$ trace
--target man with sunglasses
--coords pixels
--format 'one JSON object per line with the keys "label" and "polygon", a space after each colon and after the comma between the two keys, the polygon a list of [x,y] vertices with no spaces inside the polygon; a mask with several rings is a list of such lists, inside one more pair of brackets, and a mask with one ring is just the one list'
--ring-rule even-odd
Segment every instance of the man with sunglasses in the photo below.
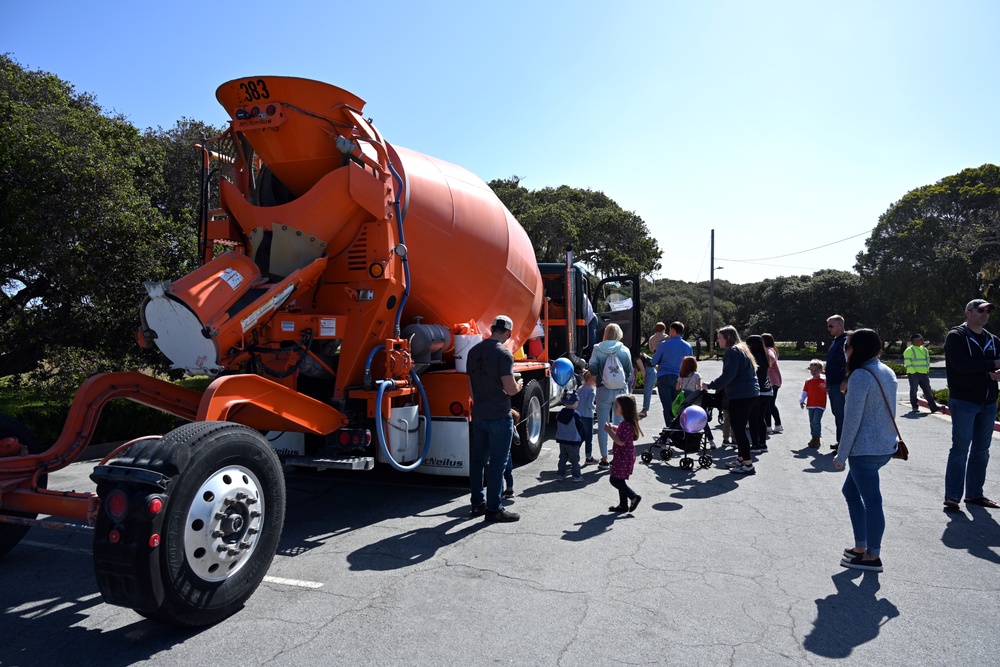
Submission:
{"label": "man with sunglasses", "polygon": [[846,377],[846,359],[844,346],[847,337],[844,318],[839,315],[833,315],[827,318],[827,328],[834,341],[830,344],[826,366],[826,383],[831,411],[834,416],[836,432],[836,442],[830,447],[833,451],[837,450],[842,432],[844,417],[845,395],[847,386]]}
{"label": "man with sunglasses", "polygon": [[949,392],[948,405],[952,421],[952,446],[949,453],[946,471],[944,506],[949,511],[959,510],[964,491],[965,503],[997,509],[1000,505],[982,494],[997,413],[998,383],[1000,376],[1000,339],[985,328],[995,305],[981,299],[974,299],[967,304],[965,310],[966,322],[952,329],[947,335],[945,343],[946,369]]}

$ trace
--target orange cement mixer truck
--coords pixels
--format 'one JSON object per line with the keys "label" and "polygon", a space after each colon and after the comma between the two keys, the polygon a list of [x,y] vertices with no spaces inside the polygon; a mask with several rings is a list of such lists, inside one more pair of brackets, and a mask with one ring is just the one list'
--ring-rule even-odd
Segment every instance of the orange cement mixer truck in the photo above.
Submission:
{"label": "orange cement mixer truck", "polygon": [[[607,322],[620,323],[634,352],[639,344],[637,277],[612,277],[594,285],[568,249],[566,264],[537,264],[528,234],[483,181],[460,167],[386,142],[362,112],[364,101],[347,91],[320,82],[290,77],[253,77],[223,83],[216,96],[233,120],[225,134],[203,143],[203,192],[198,269],[176,280],[146,284],[137,343],[163,352],[174,368],[215,378],[203,393],[135,372],[95,375],[77,391],[64,429],[54,445],[39,445],[21,424],[0,416],[0,556],[13,548],[31,526],[92,526],[96,577],[104,600],[168,623],[194,626],[214,623],[237,611],[261,582],[275,553],[285,517],[284,466],[368,470],[378,463],[433,474],[468,476],[471,395],[463,357],[501,312],[515,323],[510,344],[524,387],[513,403],[521,411],[519,460],[532,461],[541,450],[549,406],[559,400],[548,362],[559,357],[584,360]],[[79,459],[87,447],[104,403],[122,397],[177,416],[188,422],[167,434],[140,438],[111,453],[93,469],[96,493],[49,490],[49,475]]]}

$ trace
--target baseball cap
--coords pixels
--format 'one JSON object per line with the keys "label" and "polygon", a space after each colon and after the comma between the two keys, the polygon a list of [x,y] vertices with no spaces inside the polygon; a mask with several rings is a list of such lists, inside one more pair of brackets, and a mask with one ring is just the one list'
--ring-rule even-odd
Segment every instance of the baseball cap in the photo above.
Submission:
{"label": "baseball cap", "polygon": [[495,319],[492,326],[495,328],[501,329],[507,331],[512,331],[513,325],[512,319],[504,315],[498,315]]}
{"label": "baseball cap", "polygon": [[575,404],[579,402],[579,397],[577,392],[572,390],[564,392],[561,401],[563,405],[571,405]]}
{"label": "baseball cap", "polygon": [[911,337],[910,339],[911,341],[916,340],[923,340],[923,339],[922,335],[918,333],[914,333]]}
{"label": "baseball cap", "polygon": [[965,310],[968,311],[982,307],[987,307],[991,309],[995,308],[994,304],[992,304],[983,299],[972,299],[966,306]]}

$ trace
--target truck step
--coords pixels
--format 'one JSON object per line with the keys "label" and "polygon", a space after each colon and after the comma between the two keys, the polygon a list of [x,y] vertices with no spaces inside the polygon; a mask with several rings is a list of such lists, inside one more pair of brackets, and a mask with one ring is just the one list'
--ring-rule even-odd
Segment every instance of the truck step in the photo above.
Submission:
{"label": "truck step", "polygon": [[327,458],[305,456],[289,456],[284,459],[284,463],[291,466],[315,468],[319,470],[328,469],[355,470],[372,470],[374,466],[374,457],[364,456],[333,457]]}

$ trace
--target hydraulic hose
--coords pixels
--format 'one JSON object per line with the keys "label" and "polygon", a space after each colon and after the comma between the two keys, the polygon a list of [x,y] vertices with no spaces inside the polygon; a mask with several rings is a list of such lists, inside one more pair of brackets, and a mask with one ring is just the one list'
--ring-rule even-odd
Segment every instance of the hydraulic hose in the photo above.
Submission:
{"label": "hydraulic hose", "polygon": [[404,472],[410,472],[416,470],[423,462],[428,452],[431,440],[432,420],[429,411],[429,403],[424,387],[415,373],[411,373],[411,377],[418,389],[425,409],[425,438],[422,450],[417,460],[411,464],[405,465],[398,463],[389,452],[382,419],[381,408],[385,390],[389,386],[395,386],[395,382],[391,380],[379,380],[376,398],[377,413],[376,420],[376,433],[379,449],[393,467],[397,470]]}
{"label": "hydraulic hose", "polygon": [[[401,331],[400,326],[401,318],[405,304],[408,299],[410,286],[410,273],[408,265],[408,256],[405,254],[401,256],[404,273],[404,281],[403,292],[399,303],[397,307],[394,325],[395,336],[399,337]],[[394,205],[396,215],[399,239],[399,243],[405,247],[405,241],[403,227],[403,214],[400,205],[400,194],[403,187],[403,182],[393,165],[389,163],[389,168],[397,184],[397,190]]]}

